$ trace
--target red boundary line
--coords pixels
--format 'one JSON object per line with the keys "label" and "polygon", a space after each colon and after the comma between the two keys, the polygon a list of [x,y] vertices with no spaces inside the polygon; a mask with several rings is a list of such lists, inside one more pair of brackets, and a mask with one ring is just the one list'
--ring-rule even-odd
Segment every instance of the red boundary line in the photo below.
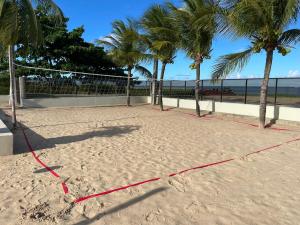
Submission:
{"label": "red boundary line", "polygon": [[[148,180],[133,184],[118,188],[107,191],[102,192],[98,194],[89,195],[84,197],[79,198],[74,201],[74,203],[78,203],[94,198],[102,196],[115,192],[122,190],[124,190],[132,187],[139,186],[143,184],[152,182],[160,180],[162,178],[153,178],[155,179]],[[177,173],[173,173],[167,176],[172,177],[185,173],[189,171],[201,169],[209,167],[217,166],[219,165],[228,163],[237,160],[233,158],[231,159],[230,159],[218,162],[208,164],[196,167],[189,169],[183,170]],[[279,147],[283,145],[284,144],[280,144],[276,145],[266,148],[250,153],[244,156],[249,156],[254,154],[258,154],[264,151],[266,151],[274,149]],[[291,143],[293,142],[300,141],[300,138],[296,138],[298,139],[293,139],[289,141],[285,142],[285,144]]]}
{"label": "red boundary line", "polygon": [[[115,189],[111,189],[100,193],[90,195],[78,198],[74,200],[74,203],[80,203],[84,201],[106,195],[123,190],[125,190],[134,187],[140,186],[144,184],[155,182],[161,180],[161,178],[155,178],[147,180],[125,186],[120,187]],[[233,158],[227,160],[211,163],[188,169],[183,170],[176,173],[171,173],[173,174],[168,175],[168,177],[173,177],[193,170],[197,170],[201,169],[220,165],[228,163],[237,160]],[[39,159],[35,153],[35,151],[32,147],[29,141],[23,128],[21,127],[24,136],[27,144],[33,156],[38,163],[46,169],[54,176],[57,178],[60,178],[60,176]],[[258,154],[262,152],[267,151],[278,148],[284,144],[294,143],[292,142],[300,141],[300,138],[296,138],[285,142],[284,143],[272,146],[256,151],[250,153],[245,155],[244,157],[246,157],[254,154]],[[69,193],[69,190],[65,182],[62,182],[61,184],[65,194]]]}
{"label": "red boundary line", "polygon": [[[35,151],[30,143],[28,138],[22,126],[21,125],[21,129],[23,134],[28,147],[34,158],[37,162],[49,172],[56,178],[61,180],[61,177],[53,170],[49,167],[43,162],[42,162],[36,154]],[[66,194],[70,193],[69,192],[68,188],[65,182],[63,182],[61,183],[64,193]]]}

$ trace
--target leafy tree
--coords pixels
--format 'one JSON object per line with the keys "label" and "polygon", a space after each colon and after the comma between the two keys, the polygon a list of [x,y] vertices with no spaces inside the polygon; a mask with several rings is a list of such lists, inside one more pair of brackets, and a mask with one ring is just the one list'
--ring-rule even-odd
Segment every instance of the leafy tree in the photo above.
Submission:
{"label": "leafy tree", "polygon": [[266,54],[266,59],[264,77],[261,87],[260,100],[260,115],[259,124],[260,128],[265,128],[267,99],[267,95],[269,79],[272,66],[274,51],[276,50],[283,56],[287,55],[290,51],[290,46],[300,40],[300,29],[286,29],[297,18],[299,7],[299,0],[267,0],[263,1],[259,0],[241,0],[239,1],[235,1],[227,16],[228,20],[228,25],[226,31],[231,35],[248,38],[251,42],[251,46],[245,51],[237,53],[225,55],[219,58],[214,68],[212,76],[213,79],[219,79],[226,76],[236,69],[242,69],[254,53],[259,53],[263,50]]}
{"label": "leafy tree", "polygon": [[196,113],[200,118],[200,107],[199,103],[200,87],[200,67],[204,60],[205,59],[210,59],[210,55],[212,46],[212,41],[216,31],[215,17],[213,13],[214,9],[214,2],[210,0],[184,0],[184,8],[176,8],[174,5],[170,5],[175,15],[175,19],[176,27],[179,32],[180,38],[180,47],[186,52],[187,56],[194,60],[194,62],[191,66],[192,69],[196,69],[195,100],[196,98]]}
{"label": "leafy tree", "polygon": [[[16,127],[15,97],[15,82],[14,53],[14,46],[17,44],[27,46],[30,44],[37,45],[42,39],[40,29],[40,25],[37,19],[34,9],[32,1],[26,0],[10,1],[12,0],[0,0],[0,42],[2,47],[8,49],[9,62],[10,80],[11,94],[10,92],[12,107],[12,122],[14,127]],[[52,0],[35,0],[34,4],[38,6],[41,5],[48,5],[50,10],[49,13],[54,14],[57,18],[63,15],[61,11]]]}
{"label": "leafy tree", "polygon": [[122,21],[118,20],[113,23],[113,29],[112,34],[99,41],[99,43],[104,45],[109,48],[109,55],[116,64],[127,69],[128,74],[127,81],[127,106],[131,105],[130,104],[130,86],[132,74],[132,70],[135,68],[141,71],[145,74],[149,74],[148,70],[139,65],[140,62],[149,60],[149,55],[145,53],[146,49],[142,43],[138,31],[138,25],[135,21],[128,19],[126,23]]}
{"label": "leafy tree", "polygon": [[75,29],[69,32],[67,26],[68,18],[62,17],[62,23],[58,24],[56,23],[56,19],[53,15],[49,15],[47,6],[41,6],[37,8],[36,13],[41,25],[44,38],[44,40],[42,44],[36,48],[27,48],[21,45],[17,52],[22,64],[38,67],[43,67],[55,69],[78,71],[83,71],[93,73],[120,75],[120,76],[125,75],[122,69],[118,68],[118,66],[114,64],[104,51],[103,47],[97,46],[91,43],[85,42],[82,36],[84,32],[84,27],[82,26]]}

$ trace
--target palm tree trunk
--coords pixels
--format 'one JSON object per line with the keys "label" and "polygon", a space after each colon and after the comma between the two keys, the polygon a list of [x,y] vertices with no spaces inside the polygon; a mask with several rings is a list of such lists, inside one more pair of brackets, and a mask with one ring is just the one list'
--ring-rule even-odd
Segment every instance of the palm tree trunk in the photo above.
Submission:
{"label": "palm tree trunk", "polygon": [[10,99],[12,110],[12,120],[13,128],[16,128],[16,122],[17,124],[16,117],[16,105],[15,100],[16,102],[15,95],[15,76],[14,59],[14,47],[10,45],[8,48],[9,65],[10,79],[10,86],[11,88]]}
{"label": "palm tree trunk", "polygon": [[158,70],[158,63],[159,65],[158,59],[154,59],[153,70],[152,88],[152,97],[151,101],[152,105],[156,105],[157,88],[157,84]]}
{"label": "palm tree trunk", "polygon": [[163,111],[163,87],[164,75],[166,67],[166,63],[163,62],[162,67],[160,79],[159,86],[159,100],[160,110]]}
{"label": "palm tree trunk", "polygon": [[199,103],[200,99],[199,100],[200,88],[200,64],[201,66],[200,62],[197,62],[196,65],[196,77],[195,92],[196,108],[196,113],[199,118],[200,116],[200,107]]}
{"label": "palm tree trunk", "polygon": [[266,116],[267,101],[268,91],[268,86],[271,69],[272,65],[273,57],[273,50],[268,50],[267,53],[267,55],[265,67],[264,78],[261,86],[260,101],[260,107],[259,122],[259,126],[262,130],[263,129],[265,128]]}
{"label": "palm tree trunk", "polygon": [[131,70],[132,70],[130,66],[128,69],[127,85],[127,105],[129,108],[130,104],[130,90],[131,76]]}

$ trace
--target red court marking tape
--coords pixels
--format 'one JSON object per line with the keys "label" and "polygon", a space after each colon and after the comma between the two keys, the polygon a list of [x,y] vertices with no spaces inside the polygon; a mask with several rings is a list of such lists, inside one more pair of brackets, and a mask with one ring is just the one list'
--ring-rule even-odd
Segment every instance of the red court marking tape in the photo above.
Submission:
{"label": "red court marking tape", "polygon": [[65,194],[68,194],[69,192],[69,190],[65,182],[62,183],[62,187],[63,189]]}
{"label": "red court marking tape", "polygon": [[[127,189],[133,187],[140,186],[140,185],[156,181],[160,180],[162,178],[156,178],[152,179],[133,184],[115,189],[110,190],[99,193],[100,194],[95,194],[84,197],[79,198],[74,201],[74,203],[78,203],[94,198],[110,194],[114,192],[115,192]],[[208,164],[196,167],[189,169],[184,170],[177,173],[173,173],[168,175],[169,177],[173,177],[177,175],[179,175],[185,173],[189,171],[201,169],[209,167],[217,166],[223,164],[237,160],[232,158],[233,159],[230,159],[218,162]],[[254,154],[258,154],[258,153],[270,150],[277,148],[283,145],[284,144],[279,144],[277,145],[276,145],[262,149],[258,151],[253,152],[246,155],[244,156],[249,156]],[[286,143],[290,143],[298,141],[300,141],[300,138],[299,138],[284,142]]]}
{"label": "red court marking tape", "polygon": [[[73,203],[78,203],[94,198],[106,195],[123,190],[149,183],[154,182],[161,180],[161,178],[152,178],[154,179],[147,180],[133,184],[132,184],[114,189],[109,190],[96,194],[90,195],[76,199]],[[201,169],[209,167],[216,166],[227,163],[233,161],[235,161],[235,159],[230,159],[222,161],[221,161],[208,164],[196,167],[189,169],[183,170],[177,173],[173,173],[169,175],[169,177],[173,177],[190,171],[195,170]],[[22,129],[26,142],[31,152],[38,163],[39,163],[50,172],[57,178],[61,177],[56,173],[44,163],[37,157],[34,150],[29,142],[29,141],[24,131],[24,129]],[[273,146],[262,149],[245,155],[246,157],[251,155],[260,153],[262,152],[271,150],[279,147],[283,145],[284,144],[279,144]],[[69,193],[68,187],[67,186],[65,182],[61,183],[61,184],[65,194]],[[285,144],[288,144],[293,142],[300,141],[300,138],[296,138],[285,142]]]}
{"label": "red court marking tape", "polygon": [[127,186],[122,187],[110,190],[100,193],[91,195],[85,197],[79,198],[74,201],[75,203],[79,203],[86,200],[93,198],[99,197],[105,195],[115,192],[127,189],[133,187],[142,185],[148,183],[154,182],[159,180],[162,178],[156,178],[148,180],[133,184],[131,184]]}
{"label": "red court marking tape", "polygon": [[[30,143],[28,138],[22,126],[21,125],[21,129],[25,139],[27,145],[35,160],[43,167],[48,171],[55,177],[60,179],[60,176],[53,170],[49,167],[43,162],[42,162],[36,154],[35,151]],[[66,183],[63,182],[62,185],[63,190],[65,194],[69,193],[68,187],[67,187]]]}
{"label": "red court marking tape", "polygon": [[230,159],[226,160],[218,162],[208,164],[196,167],[189,169],[184,170],[179,172],[178,174],[182,174],[193,170],[197,170],[200,169],[214,166],[227,163],[235,160],[233,159]]}

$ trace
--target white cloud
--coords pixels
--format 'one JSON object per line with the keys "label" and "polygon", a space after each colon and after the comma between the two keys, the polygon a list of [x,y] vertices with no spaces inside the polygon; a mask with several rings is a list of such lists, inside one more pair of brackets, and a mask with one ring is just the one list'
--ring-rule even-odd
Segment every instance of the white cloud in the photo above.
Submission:
{"label": "white cloud", "polygon": [[300,77],[300,71],[298,70],[289,70],[288,75],[288,77],[292,78],[293,77]]}

